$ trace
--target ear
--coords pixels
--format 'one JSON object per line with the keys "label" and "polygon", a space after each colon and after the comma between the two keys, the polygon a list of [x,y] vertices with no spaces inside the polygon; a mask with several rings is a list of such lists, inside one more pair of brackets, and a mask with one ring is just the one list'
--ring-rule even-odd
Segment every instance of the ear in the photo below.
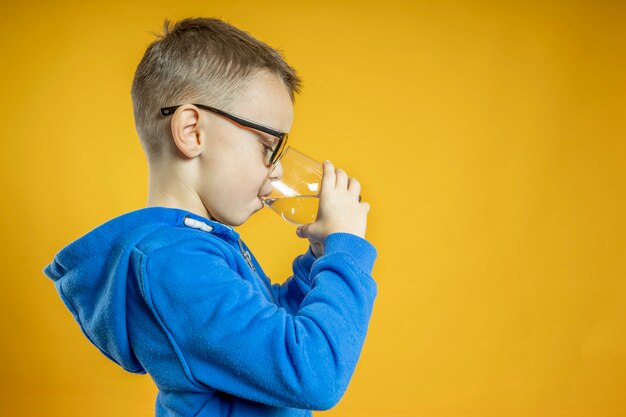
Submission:
{"label": "ear", "polygon": [[173,114],[171,120],[171,126],[173,142],[182,153],[189,158],[193,158],[197,156],[202,152],[205,142],[204,132],[200,128],[200,121],[201,111],[197,107],[191,104],[183,104]]}

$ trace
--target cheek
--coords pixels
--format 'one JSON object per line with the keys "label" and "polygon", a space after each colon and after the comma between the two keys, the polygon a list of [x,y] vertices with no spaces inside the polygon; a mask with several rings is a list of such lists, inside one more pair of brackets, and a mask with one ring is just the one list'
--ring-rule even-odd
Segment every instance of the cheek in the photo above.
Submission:
{"label": "cheek", "polygon": [[233,174],[238,180],[241,189],[253,190],[256,194],[268,173],[268,169],[265,165],[263,155],[261,151],[261,147],[255,140],[245,149],[241,148],[241,152],[238,156],[239,163],[233,166]]}
{"label": "cheek", "polygon": [[229,166],[229,187],[231,192],[235,195],[246,198],[253,198],[257,196],[264,181],[268,173],[268,169],[263,163],[261,156],[253,153],[247,157],[239,156],[237,164],[233,164]]}
{"label": "cheek", "polygon": [[[265,165],[263,159],[262,148],[255,138],[243,136],[236,138],[223,138],[223,142],[216,146],[215,153],[206,160],[207,168],[205,172],[214,177],[209,180],[212,184],[213,195],[219,195],[219,200],[228,205],[235,205],[243,200],[251,200],[257,196],[269,170]],[[219,179],[215,185],[217,177]]]}

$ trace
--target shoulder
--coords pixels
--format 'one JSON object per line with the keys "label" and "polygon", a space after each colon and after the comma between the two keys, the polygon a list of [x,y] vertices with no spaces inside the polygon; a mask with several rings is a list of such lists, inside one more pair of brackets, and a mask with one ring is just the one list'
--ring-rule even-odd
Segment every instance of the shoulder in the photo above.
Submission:
{"label": "shoulder", "polygon": [[226,242],[220,237],[204,231],[182,227],[170,226],[161,228],[152,232],[135,245],[135,248],[146,261],[157,262],[189,262],[193,260],[197,262],[197,257],[215,257],[220,258],[229,263],[234,262],[234,248]]}
{"label": "shoulder", "polygon": [[210,296],[215,297],[216,288],[224,289],[242,282],[236,257],[237,253],[234,248],[218,236],[198,230],[170,227],[153,232],[134,247],[138,255],[134,267],[142,295],[152,308],[169,310],[181,308],[190,308],[188,303],[193,304]]}

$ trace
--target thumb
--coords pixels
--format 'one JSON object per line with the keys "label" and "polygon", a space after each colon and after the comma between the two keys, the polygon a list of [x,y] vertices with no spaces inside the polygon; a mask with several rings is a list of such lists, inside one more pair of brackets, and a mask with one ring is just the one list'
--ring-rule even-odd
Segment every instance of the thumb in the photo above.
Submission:
{"label": "thumb", "polygon": [[296,232],[297,236],[301,238],[305,238],[308,237],[308,232],[309,224],[305,224],[297,227]]}

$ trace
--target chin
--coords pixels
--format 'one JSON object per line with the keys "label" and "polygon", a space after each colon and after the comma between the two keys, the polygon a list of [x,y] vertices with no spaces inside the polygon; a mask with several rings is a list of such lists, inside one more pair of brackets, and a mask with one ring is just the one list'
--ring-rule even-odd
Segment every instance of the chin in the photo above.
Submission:
{"label": "chin", "polygon": [[257,197],[256,202],[257,207],[252,208],[248,211],[241,210],[240,212],[236,213],[228,213],[231,215],[224,216],[220,216],[219,222],[232,227],[236,227],[240,226],[244,223],[257,212],[264,208],[264,204]]}
{"label": "chin", "polygon": [[232,227],[236,227],[240,226],[246,222],[252,215],[256,213],[257,210],[256,210],[246,215],[242,213],[242,215],[235,218],[229,218],[226,223],[225,221],[224,223]]}
{"label": "chin", "polygon": [[240,221],[237,225],[238,226],[242,224],[248,220],[255,214],[261,210],[265,207],[263,203],[259,200],[261,199],[256,199],[256,200],[259,204],[259,206],[255,208],[245,216],[245,218]]}
{"label": "chin", "polygon": [[220,223],[230,227],[236,227],[242,224],[245,220],[240,220],[237,216],[237,218],[230,216],[219,216],[215,215],[212,219]]}

